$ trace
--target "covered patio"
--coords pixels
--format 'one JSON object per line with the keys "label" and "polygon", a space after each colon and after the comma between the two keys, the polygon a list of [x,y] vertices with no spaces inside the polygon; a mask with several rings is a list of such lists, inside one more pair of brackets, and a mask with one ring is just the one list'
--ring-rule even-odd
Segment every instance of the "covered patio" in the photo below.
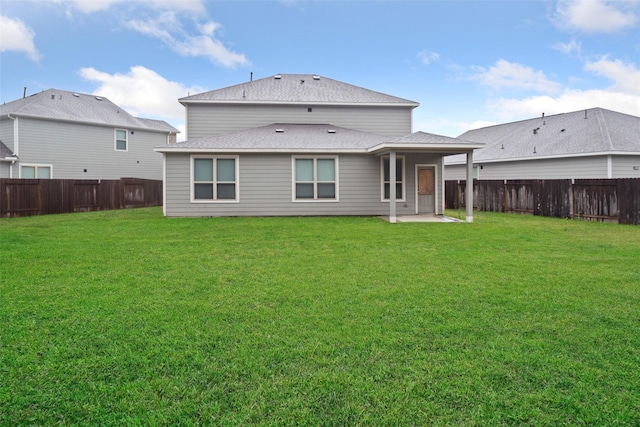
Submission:
{"label": "covered patio", "polygon": [[[397,206],[398,196],[396,190],[396,161],[398,153],[409,154],[413,153],[436,154],[442,157],[457,154],[466,154],[466,178],[468,183],[473,181],[473,150],[481,148],[484,144],[438,135],[422,132],[415,132],[410,135],[377,145],[367,151],[378,156],[389,156],[389,215],[384,217],[389,223],[406,222],[455,222],[445,219],[441,212],[436,211],[434,215],[422,215],[418,208],[418,202],[416,202],[416,215],[397,216]],[[466,222],[473,223],[473,185],[468,185],[465,192],[466,214]],[[417,183],[416,187],[417,197],[421,196],[422,186],[416,177]],[[444,161],[440,161],[439,170],[440,176],[444,175]],[[443,198],[444,192],[444,182],[443,180],[439,190]]]}

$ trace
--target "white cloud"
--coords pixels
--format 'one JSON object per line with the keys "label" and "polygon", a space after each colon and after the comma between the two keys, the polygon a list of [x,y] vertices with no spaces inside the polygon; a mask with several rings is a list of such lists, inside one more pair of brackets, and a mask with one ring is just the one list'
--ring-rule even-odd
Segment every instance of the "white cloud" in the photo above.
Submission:
{"label": "white cloud", "polygon": [[556,7],[557,14],[556,21],[561,28],[575,29],[588,32],[615,32],[633,26],[638,22],[637,9],[638,2],[633,0],[625,2],[606,0],[559,0]]}
{"label": "white cloud", "polygon": [[640,96],[640,70],[632,64],[626,64],[619,60],[610,60],[605,57],[597,61],[585,64],[585,69],[593,72],[598,75],[605,77],[613,81],[614,83],[610,90],[623,93],[628,93]]}
{"label": "white cloud", "polygon": [[197,86],[187,87],[177,82],[169,81],[154,71],[142,66],[134,66],[125,74],[110,74],[91,68],[82,68],[79,72],[80,76],[87,80],[98,84],[97,88],[93,93],[97,95],[105,96],[134,116],[149,118],[164,119],[182,131],[182,137],[184,137],[184,107],[178,102],[178,98],[205,91],[205,89]]}
{"label": "white cloud", "polygon": [[157,19],[143,20],[131,20],[125,25],[130,29],[149,36],[159,39],[172,50],[181,56],[204,57],[227,68],[249,65],[250,61],[242,54],[236,53],[230,50],[219,40],[214,37],[215,31],[221,28],[220,24],[210,21],[203,24],[195,24],[200,34],[193,35],[187,33],[173,12],[164,12]]}
{"label": "white cloud", "polygon": [[499,59],[496,64],[487,69],[480,67],[475,67],[476,75],[471,78],[479,80],[481,84],[496,89],[505,89],[532,90],[542,93],[554,93],[560,90],[560,86],[558,83],[548,80],[542,71],[536,71],[529,67],[516,63],[512,63],[503,59]]}
{"label": "white cloud", "polygon": [[83,13],[92,13],[107,10],[113,5],[120,3],[129,5],[134,4],[149,7],[156,9],[169,10],[175,10],[199,13],[206,11],[201,0],[52,0],[56,3],[67,4],[79,11]]}
{"label": "white cloud", "polygon": [[34,41],[35,33],[20,20],[0,15],[0,52],[9,51],[21,51],[26,53],[30,59],[36,62],[40,60],[42,56],[35,47]]}
{"label": "white cloud", "polygon": [[581,43],[574,40],[569,41],[571,42],[565,43],[559,42],[552,45],[552,48],[565,54],[569,54],[574,53],[580,54],[582,50],[582,46]]}
{"label": "white cloud", "polygon": [[432,62],[440,59],[440,55],[438,53],[427,50],[423,50],[417,54],[417,56],[423,64],[428,65]]}

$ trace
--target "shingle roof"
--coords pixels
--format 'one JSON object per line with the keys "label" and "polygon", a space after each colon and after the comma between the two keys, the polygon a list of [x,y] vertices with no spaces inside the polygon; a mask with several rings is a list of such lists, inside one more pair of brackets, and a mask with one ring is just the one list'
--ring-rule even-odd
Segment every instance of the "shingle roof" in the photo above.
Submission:
{"label": "shingle roof", "polygon": [[388,151],[394,149],[431,151],[436,152],[453,152],[475,148],[481,144],[422,132],[418,132],[399,138],[391,139],[387,136],[372,134],[334,126],[329,124],[273,124],[236,132],[188,140],[180,143],[170,144],[155,148],[160,152],[234,152],[249,151],[272,152],[356,152],[365,153],[375,151]]}
{"label": "shingle roof", "polygon": [[202,93],[179,99],[182,104],[205,102],[284,103],[331,104],[388,105],[395,105],[417,107],[419,103],[405,99],[385,94],[313,74],[280,74],[263,78],[224,88]]}
{"label": "shingle roof", "polygon": [[0,159],[14,158],[16,157],[12,151],[0,140]]}
{"label": "shingle roof", "polygon": [[[466,131],[458,138],[472,141],[483,142],[487,146],[474,152],[474,162],[487,161],[504,161],[520,159],[530,159],[596,153],[640,153],[640,117],[625,114],[600,108],[594,108],[573,112],[554,115]],[[446,164],[464,162],[463,156],[451,156],[446,159]]]}
{"label": "shingle roof", "polygon": [[208,137],[198,138],[178,143],[158,147],[157,151],[235,150],[242,151],[248,150],[267,151],[305,151],[309,150],[318,151],[365,151],[368,147],[387,140],[389,137],[356,131],[327,124],[272,124],[269,125],[236,132]]}
{"label": "shingle roof", "polygon": [[4,104],[0,106],[0,118],[8,115],[17,116],[24,116],[57,120],[106,125],[128,128],[167,132],[179,132],[165,121],[138,118],[133,116],[106,98],[93,95],[76,93],[55,89],[49,89],[42,92]]}

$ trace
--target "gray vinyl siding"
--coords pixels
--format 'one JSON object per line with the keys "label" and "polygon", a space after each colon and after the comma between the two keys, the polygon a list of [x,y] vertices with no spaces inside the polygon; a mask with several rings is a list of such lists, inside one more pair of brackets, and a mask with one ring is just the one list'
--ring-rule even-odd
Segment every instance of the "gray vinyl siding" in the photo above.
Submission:
{"label": "gray vinyl siding", "polygon": [[[587,156],[583,157],[556,159],[546,159],[522,161],[487,163],[477,162],[473,165],[481,167],[478,171],[478,179],[484,180],[507,179],[511,180],[522,179],[576,179],[607,178],[607,156]],[[445,170],[445,180],[466,180],[466,165],[446,165]]]}
{"label": "gray vinyl siding", "polygon": [[[194,216],[198,217],[233,216],[302,216],[325,215],[389,215],[389,203],[381,200],[380,158],[372,155],[338,154],[339,202],[292,202],[292,154],[240,154],[238,158],[239,164],[239,203],[192,203],[190,199],[191,195],[190,168],[191,155],[183,153],[166,153],[165,209],[166,215],[171,217]],[[441,194],[442,182],[441,165],[439,156],[419,155],[406,155],[406,202],[397,202],[397,215],[415,215],[415,164],[437,164],[438,182],[437,211],[442,213],[442,198]]]}
{"label": "gray vinyl siding", "polygon": [[[328,124],[369,133],[391,136],[403,136],[412,132],[412,109],[408,107],[369,107],[284,105],[227,105],[191,104],[187,107],[187,138],[191,139],[238,131],[251,128],[277,123],[300,124]],[[312,108],[312,112],[308,112],[308,108]]]}
{"label": "gray vinyl siding", "polygon": [[8,162],[0,162],[0,178],[9,178],[10,176],[10,163]]}
{"label": "gray vinyl siding", "polygon": [[635,156],[612,156],[612,178],[640,178],[640,154]]}
{"label": "gray vinyl siding", "polygon": [[[153,148],[166,143],[166,133],[137,130],[126,129],[128,138],[128,151],[115,151],[114,146],[116,128],[112,127],[20,118],[19,126],[20,150],[19,154],[21,163],[32,164],[53,164],[53,178],[64,179],[118,179],[122,177],[131,177],[162,180],[162,155],[154,152]],[[14,176],[19,177],[16,169]]]}
{"label": "gray vinyl siding", "polygon": [[8,119],[0,120],[0,139],[9,149],[14,150],[14,120]]}

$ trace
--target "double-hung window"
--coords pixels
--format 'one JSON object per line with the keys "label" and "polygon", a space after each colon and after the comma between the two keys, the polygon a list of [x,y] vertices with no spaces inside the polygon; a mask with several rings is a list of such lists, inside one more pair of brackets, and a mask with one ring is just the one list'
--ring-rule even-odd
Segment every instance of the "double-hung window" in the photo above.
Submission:
{"label": "double-hung window", "polygon": [[338,201],[338,161],[337,157],[293,157],[293,174],[294,178],[293,193],[293,199],[296,201]]}
{"label": "double-hung window", "polygon": [[115,132],[115,138],[114,149],[117,151],[128,151],[128,142],[127,137],[128,135],[126,130],[120,129],[116,129]]}
{"label": "double-hung window", "polygon": [[[405,201],[405,158],[399,155],[396,159],[396,201]],[[390,176],[390,159],[387,155],[381,158],[381,185],[382,201],[389,201],[390,197],[390,187],[391,183]]]}
{"label": "double-hung window", "polygon": [[208,201],[231,202],[238,201],[238,156],[224,156],[222,157],[192,157],[192,201]]}

